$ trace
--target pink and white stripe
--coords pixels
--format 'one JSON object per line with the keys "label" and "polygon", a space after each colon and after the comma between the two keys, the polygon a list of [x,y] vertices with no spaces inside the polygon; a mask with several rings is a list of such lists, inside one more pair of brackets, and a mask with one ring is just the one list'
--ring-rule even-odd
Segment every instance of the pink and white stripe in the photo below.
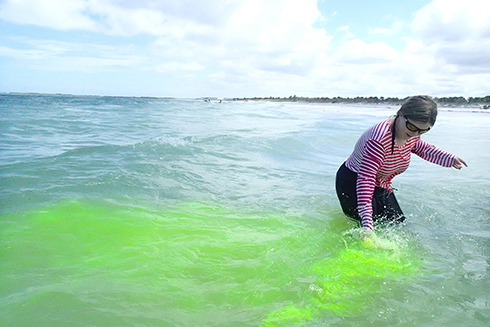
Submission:
{"label": "pink and white stripe", "polygon": [[419,136],[409,139],[403,146],[399,146],[395,143],[392,154],[392,134],[389,120],[385,120],[375,125],[364,132],[358,141],[353,152],[346,162],[347,167],[358,174],[357,183],[356,187],[358,200],[358,209],[361,220],[362,226],[374,230],[372,216],[373,212],[372,203],[372,198],[375,186],[377,186],[392,191],[392,179],[397,175],[405,171],[409,165],[412,152],[430,162],[446,167],[450,167],[453,165],[455,156],[436,147],[422,140]]}

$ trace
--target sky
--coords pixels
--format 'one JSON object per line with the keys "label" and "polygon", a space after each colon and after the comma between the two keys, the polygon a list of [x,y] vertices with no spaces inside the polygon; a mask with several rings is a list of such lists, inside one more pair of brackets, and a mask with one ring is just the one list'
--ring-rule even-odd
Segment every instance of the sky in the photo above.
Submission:
{"label": "sky", "polygon": [[174,97],[183,98],[206,97],[230,98],[237,97],[287,97],[293,95],[308,97],[346,97],[367,96],[404,97],[417,94],[426,94],[437,97],[452,96],[476,97],[490,95],[490,13],[488,0],[361,0],[67,0],[0,0],[0,92],[26,92],[95,95]]}

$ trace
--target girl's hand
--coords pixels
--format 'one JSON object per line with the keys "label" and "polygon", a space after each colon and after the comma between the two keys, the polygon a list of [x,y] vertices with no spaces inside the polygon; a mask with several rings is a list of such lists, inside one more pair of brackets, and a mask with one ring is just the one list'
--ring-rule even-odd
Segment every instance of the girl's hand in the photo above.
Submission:
{"label": "girl's hand", "polygon": [[361,240],[364,241],[368,240],[372,240],[375,234],[374,235],[374,231],[368,228],[362,226],[360,234],[361,236]]}
{"label": "girl's hand", "polygon": [[361,228],[361,237],[363,245],[368,248],[374,250],[380,249],[383,250],[396,250],[400,247],[398,245],[395,241],[385,238],[380,238],[371,230],[367,228]]}
{"label": "girl's hand", "polygon": [[466,162],[462,159],[458,157],[455,157],[454,162],[452,166],[453,167],[459,170],[460,169],[464,166],[467,167],[467,166]]}

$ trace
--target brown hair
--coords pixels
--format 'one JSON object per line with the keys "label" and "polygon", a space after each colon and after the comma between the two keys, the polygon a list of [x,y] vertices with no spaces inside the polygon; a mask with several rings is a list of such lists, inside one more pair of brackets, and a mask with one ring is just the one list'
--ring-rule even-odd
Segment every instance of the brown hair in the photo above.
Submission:
{"label": "brown hair", "polygon": [[420,96],[413,96],[408,98],[397,112],[397,116],[404,116],[411,121],[419,122],[424,123],[430,123],[430,125],[434,125],[436,120],[437,114],[437,105],[431,97],[419,95]]}
{"label": "brown hair", "polygon": [[394,148],[396,129],[396,121],[399,117],[403,116],[411,121],[425,123],[430,123],[431,126],[435,124],[436,119],[437,115],[437,105],[431,97],[423,95],[419,95],[417,96],[413,96],[408,98],[397,112],[394,123],[392,129],[392,145],[391,149],[393,154]]}

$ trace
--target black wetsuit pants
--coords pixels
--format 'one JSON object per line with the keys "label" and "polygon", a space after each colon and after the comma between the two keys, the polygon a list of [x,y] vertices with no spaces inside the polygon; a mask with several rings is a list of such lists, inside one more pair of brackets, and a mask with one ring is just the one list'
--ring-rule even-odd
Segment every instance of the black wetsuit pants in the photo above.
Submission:
{"label": "black wetsuit pants", "polygon": [[[357,174],[346,167],[344,162],[339,169],[336,176],[336,191],[343,211],[346,215],[359,221],[361,220],[358,211],[356,186],[357,178]],[[373,195],[372,205],[373,207],[373,221],[396,222],[403,222],[405,217],[397,201],[393,192],[376,186]]]}

